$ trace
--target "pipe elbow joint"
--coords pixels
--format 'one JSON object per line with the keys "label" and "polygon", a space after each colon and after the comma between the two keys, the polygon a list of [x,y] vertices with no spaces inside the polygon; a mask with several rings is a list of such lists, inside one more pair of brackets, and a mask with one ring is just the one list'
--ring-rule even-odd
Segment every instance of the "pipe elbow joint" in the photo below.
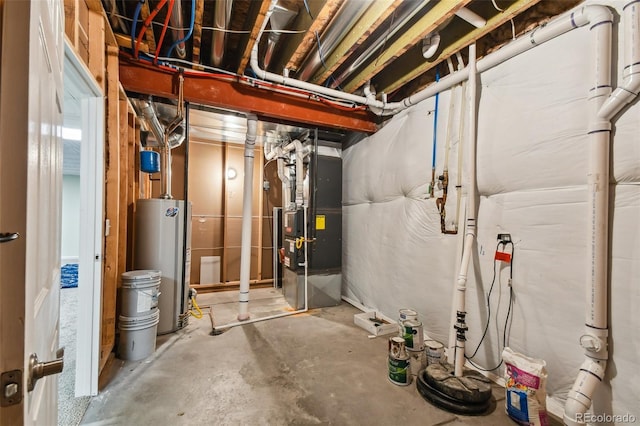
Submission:
{"label": "pipe elbow joint", "polygon": [[576,426],[585,425],[583,418],[584,413],[588,410],[588,407],[585,407],[581,402],[569,395],[565,404],[564,412],[563,416],[564,424],[568,426]]}
{"label": "pipe elbow joint", "polygon": [[[586,5],[577,13],[582,13],[587,21],[577,26],[582,26],[588,23],[592,26],[599,23],[606,22],[613,22],[613,14],[609,8],[605,6],[599,5]],[[574,17],[574,21],[578,21]]]}
{"label": "pipe elbow joint", "polygon": [[597,387],[603,379],[606,367],[606,361],[599,361],[587,357],[581,366],[575,382],[568,394],[563,417],[566,425],[585,425],[584,414],[590,409],[592,402],[592,397]]}

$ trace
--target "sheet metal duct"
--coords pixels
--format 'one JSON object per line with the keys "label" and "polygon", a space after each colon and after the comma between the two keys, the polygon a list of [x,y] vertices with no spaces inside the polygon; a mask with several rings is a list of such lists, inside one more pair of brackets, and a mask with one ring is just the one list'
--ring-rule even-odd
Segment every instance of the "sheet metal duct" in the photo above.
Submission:
{"label": "sheet metal duct", "polygon": [[274,49],[281,35],[281,31],[285,29],[293,20],[297,16],[299,9],[295,5],[291,8],[287,8],[279,2],[275,6],[274,10],[269,19],[272,32],[269,35],[267,41],[267,48],[264,59],[264,69],[268,68],[271,61]]}
{"label": "sheet metal duct", "polygon": [[[170,18],[171,26],[175,28],[172,29],[172,33],[174,41],[182,40],[184,37],[183,16],[182,12],[181,1],[175,1],[172,10]],[[186,52],[185,43],[184,42],[177,44],[176,51],[176,55],[183,60],[186,56]]]}
{"label": "sheet metal duct", "polygon": [[214,28],[217,28],[213,32],[211,52],[211,59],[213,66],[218,67],[222,64],[224,53],[226,34],[226,30],[230,21],[232,7],[233,5],[233,0],[215,0],[214,23]]}
{"label": "sheet metal duct", "polygon": [[336,88],[369,59],[380,49],[389,38],[393,36],[401,29],[420,11],[429,3],[429,0],[417,0],[415,1],[403,2],[394,15],[388,19],[393,19],[393,25],[386,25],[386,23],[379,27],[387,29],[379,33],[377,37],[370,37],[359,50],[361,53],[351,63],[348,67],[337,76],[331,79],[331,88]]}
{"label": "sheet metal duct", "polygon": [[321,65],[322,61],[319,48],[322,50],[322,55],[329,55],[336,47],[340,41],[348,32],[371,4],[373,0],[363,0],[361,1],[345,1],[336,14],[329,25],[320,38],[320,42],[314,46],[298,71],[297,75],[297,79],[304,81],[308,81]]}

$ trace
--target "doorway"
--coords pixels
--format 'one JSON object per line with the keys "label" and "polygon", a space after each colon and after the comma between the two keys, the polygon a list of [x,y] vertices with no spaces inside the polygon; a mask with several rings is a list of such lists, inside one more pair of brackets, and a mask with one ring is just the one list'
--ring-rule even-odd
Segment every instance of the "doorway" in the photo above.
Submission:
{"label": "doorway", "polygon": [[101,90],[85,66],[65,41],[64,84],[63,166],[63,195],[61,249],[60,334],[60,346],[65,346],[65,368],[59,378],[58,387],[59,404],[58,424],[67,425],[79,424],[92,395],[97,395],[98,372],[100,303],[102,268],[102,227],[103,203],[102,154],[104,143],[104,101]]}

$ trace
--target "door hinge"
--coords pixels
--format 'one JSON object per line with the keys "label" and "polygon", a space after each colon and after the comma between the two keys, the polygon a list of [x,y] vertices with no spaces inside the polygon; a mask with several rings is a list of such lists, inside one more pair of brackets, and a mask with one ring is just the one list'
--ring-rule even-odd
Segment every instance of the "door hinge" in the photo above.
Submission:
{"label": "door hinge", "polygon": [[13,370],[11,371],[3,372],[0,376],[0,406],[5,407],[19,404],[23,398],[23,387],[22,370]]}

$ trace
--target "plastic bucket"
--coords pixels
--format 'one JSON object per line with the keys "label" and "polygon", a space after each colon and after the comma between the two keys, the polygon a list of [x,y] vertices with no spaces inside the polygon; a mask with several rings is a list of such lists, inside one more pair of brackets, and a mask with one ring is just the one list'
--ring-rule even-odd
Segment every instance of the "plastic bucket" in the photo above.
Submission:
{"label": "plastic bucket", "polygon": [[128,317],[135,317],[148,315],[151,310],[157,308],[158,304],[159,291],[161,280],[161,272],[156,270],[139,270],[126,272],[121,275],[121,315]]}
{"label": "plastic bucket", "polygon": [[140,167],[142,172],[149,173],[156,173],[160,171],[160,164],[159,153],[155,151],[146,150],[140,152]]}
{"label": "plastic bucket", "polygon": [[156,309],[147,315],[133,318],[124,316],[119,316],[119,322],[120,338],[118,348],[118,354],[121,359],[134,361],[143,359],[154,353],[156,346],[156,341],[157,327],[159,320],[159,310]]}

